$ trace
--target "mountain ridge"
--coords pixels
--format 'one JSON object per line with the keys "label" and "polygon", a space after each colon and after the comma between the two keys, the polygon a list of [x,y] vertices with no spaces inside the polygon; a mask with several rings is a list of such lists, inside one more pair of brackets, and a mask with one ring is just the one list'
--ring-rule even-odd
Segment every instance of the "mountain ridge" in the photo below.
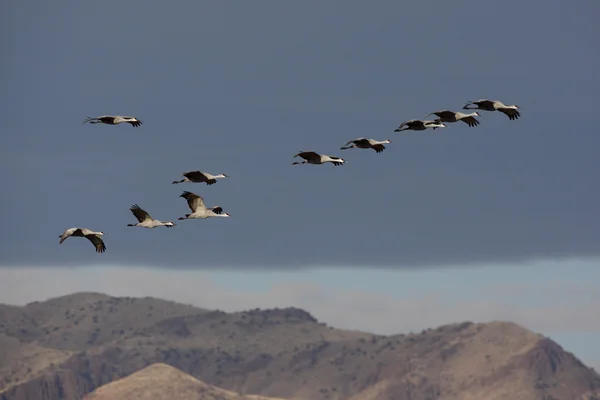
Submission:
{"label": "mountain ridge", "polygon": [[167,364],[161,363],[155,363],[128,376],[109,383],[98,388],[83,398],[83,400],[185,400],[189,399],[216,400],[287,400],[282,398],[267,397],[256,395],[246,395],[230,391],[207,384]]}
{"label": "mountain ridge", "polygon": [[0,360],[0,400],[59,399],[78,399],[104,385],[132,374],[156,363],[167,364],[207,384],[238,393],[248,393],[279,398],[377,400],[396,399],[428,400],[433,399],[501,399],[518,394],[522,399],[571,400],[600,400],[600,376],[552,340],[511,322],[499,321],[484,323],[465,322],[446,325],[412,334],[381,335],[337,329],[320,322],[307,311],[295,307],[251,310],[228,313],[154,298],[114,297],[98,293],[75,293],[21,306],[0,305],[0,344],[6,343],[6,356]]}

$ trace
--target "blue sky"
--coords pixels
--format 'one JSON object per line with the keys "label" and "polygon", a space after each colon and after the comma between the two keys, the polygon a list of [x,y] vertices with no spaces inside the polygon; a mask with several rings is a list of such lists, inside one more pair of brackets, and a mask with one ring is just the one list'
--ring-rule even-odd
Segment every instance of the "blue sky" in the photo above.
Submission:
{"label": "blue sky", "polygon": [[[411,293],[411,302],[482,304],[489,307],[451,317],[490,319],[500,315],[527,323],[541,298],[550,297],[565,316],[554,324],[530,323],[583,355],[583,344],[597,355],[600,347],[594,326],[582,322],[577,330],[562,328],[598,299],[561,295],[599,280],[595,268],[600,242],[599,135],[595,119],[600,67],[598,2],[517,2],[430,1],[240,2],[179,1],[175,3],[109,0],[101,2],[5,2],[0,4],[1,92],[0,178],[2,182],[0,272],[17,280],[24,290],[3,301],[36,300],[40,292],[27,282],[29,267],[77,274],[71,285],[55,286],[68,292],[83,289],[107,266],[133,272],[206,273],[218,284],[274,306],[280,298],[313,306],[299,298],[271,297],[271,289],[299,279],[319,293],[337,289],[347,294],[359,289],[377,304],[379,294],[403,301],[396,293]],[[471,129],[461,122],[436,131],[393,133],[400,123],[440,109],[460,110],[467,100],[490,98],[521,106],[522,118],[513,122],[501,113],[482,113],[481,125]],[[179,196],[183,189],[202,195],[208,205],[221,205],[232,218],[201,221],[180,221],[174,229],[127,228],[135,220],[128,208],[136,202],[158,220],[173,220],[189,211]],[[58,235],[72,225],[105,231],[106,253],[97,255],[87,241],[74,238],[58,246]],[[292,166],[292,155],[304,149],[345,157],[346,166]],[[145,122],[140,128],[82,124],[85,117],[104,114],[134,115]],[[232,176],[214,185],[171,184],[182,172],[196,169]],[[362,136],[393,141],[384,152],[339,149],[348,140]],[[364,318],[365,330],[407,329],[370,318],[368,313],[345,318]],[[345,325],[333,312],[322,311],[324,321]],[[543,297],[526,294],[544,278]],[[486,303],[490,284],[504,288]],[[525,288],[523,297],[505,296],[517,287]],[[209,303],[216,307],[229,301],[225,296]],[[8,280],[0,280],[0,292],[8,293]],[[442,323],[433,317],[413,325]],[[573,259],[588,264],[575,269]]]}
{"label": "blue sky", "polygon": [[[214,2],[182,1],[166,6],[159,1],[64,2],[48,5],[25,1],[1,5],[5,72],[2,76],[0,159],[3,188],[1,265],[69,265],[137,262],[167,267],[198,268],[213,266],[296,268],[312,265],[423,266],[598,255],[600,191],[594,183],[600,171],[594,101],[600,89],[596,15],[600,5],[593,1],[570,5],[556,0],[543,3],[447,1],[393,2]],[[401,122],[444,108],[460,110],[466,101],[484,97],[521,105],[522,118],[512,122],[502,113],[484,113],[477,128],[458,123],[437,131],[393,133]],[[136,202],[157,219],[172,220],[188,212],[180,191],[189,190],[204,196],[208,205],[220,205],[233,216],[227,220],[181,221],[175,229],[126,228],[134,219],[128,208]],[[74,225],[104,231],[107,253],[96,255],[88,242],[57,245],[60,232]],[[347,158],[345,166],[291,166],[295,152],[310,149]],[[82,124],[85,117],[112,113],[134,115],[145,121],[141,128]],[[232,177],[215,185],[171,184],[182,172],[197,169]],[[362,136],[393,141],[382,154],[364,150],[338,150],[348,140]]]}

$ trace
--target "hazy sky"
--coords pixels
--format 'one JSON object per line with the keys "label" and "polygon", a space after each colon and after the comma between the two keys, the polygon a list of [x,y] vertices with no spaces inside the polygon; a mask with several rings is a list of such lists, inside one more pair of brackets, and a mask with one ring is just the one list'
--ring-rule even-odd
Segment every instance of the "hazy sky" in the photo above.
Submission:
{"label": "hazy sky", "polygon": [[434,270],[405,270],[341,268],[320,268],[281,272],[256,271],[251,274],[240,270],[220,271],[181,270],[171,271],[161,268],[139,268],[124,266],[103,266],[83,268],[39,268],[17,267],[0,269],[0,303],[21,304],[80,291],[94,291],[117,296],[150,296],[192,304],[204,308],[228,311],[294,306],[307,310],[321,321],[335,327],[361,330],[381,334],[417,332],[444,324],[467,321],[484,322],[496,320],[513,321],[533,331],[550,337],[587,364],[600,370],[600,319],[598,315],[600,270],[597,262],[573,259],[565,262],[541,262],[516,265],[494,264],[473,268],[449,268]]}
{"label": "hazy sky", "polygon": [[[591,0],[530,2],[442,1],[211,1],[185,0],[169,3],[145,0],[86,2],[68,0],[55,2],[0,2],[0,120],[0,197],[0,301],[14,302],[90,289],[121,295],[149,294],[190,301],[205,307],[232,309],[256,305],[305,307],[330,324],[388,333],[466,320],[509,319],[548,335],[589,363],[600,365],[600,320],[597,315],[598,258],[600,254],[600,170],[597,98],[600,91],[599,2]],[[483,112],[478,128],[459,123],[435,131],[394,133],[400,123],[442,109],[460,110],[467,100],[490,98],[521,106],[522,118],[513,122],[501,113]],[[221,205],[231,219],[176,221],[189,211],[180,194],[185,189],[204,196],[207,205]],[[58,235],[73,225],[105,232],[106,253],[97,255],[88,241],[74,237],[59,246]],[[303,149],[345,157],[346,165],[292,166],[292,156]],[[178,222],[174,229],[127,228],[135,219],[128,209],[135,202],[157,219]],[[134,115],[145,122],[141,127],[82,124],[85,117],[105,114]],[[171,184],[183,171],[197,170],[232,176],[215,184]],[[384,152],[338,149],[348,141],[361,136],[393,140]]]}
{"label": "hazy sky", "polygon": [[[596,125],[596,100],[600,87],[598,1],[545,1],[542,8],[537,2],[397,1],[290,2],[272,1],[233,2],[181,1],[170,3],[142,0],[104,2],[3,2],[0,10],[2,41],[0,172],[2,189],[0,264],[10,265],[105,263],[148,263],[171,267],[242,266],[373,265],[400,266],[516,260],[545,257],[587,256],[600,254],[599,134]],[[460,110],[467,100],[491,98],[522,106],[522,118],[513,122],[499,112],[483,114],[478,128],[459,123],[437,131],[393,133],[400,122],[445,108]],[[159,220],[174,220],[188,212],[182,189],[204,195],[207,205],[220,205],[233,216],[229,219],[182,221],[173,229],[128,228],[135,219],[128,209],[135,202]],[[58,235],[73,225],[106,232],[107,253],[96,255],[91,244],[79,238],[58,246]],[[291,166],[295,152],[309,149],[347,158],[345,166]],[[81,124],[86,115],[129,114],[144,120],[142,127]],[[210,187],[203,184],[171,184],[182,172],[195,169],[232,176]],[[338,149],[349,140],[361,136],[393,140],[385,152]]]}

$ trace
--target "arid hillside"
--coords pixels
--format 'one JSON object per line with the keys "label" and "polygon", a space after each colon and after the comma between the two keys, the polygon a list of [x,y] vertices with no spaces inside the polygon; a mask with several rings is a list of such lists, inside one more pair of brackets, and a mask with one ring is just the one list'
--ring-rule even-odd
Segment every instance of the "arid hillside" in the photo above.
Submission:
{"label": "arid hillside", "polygon": [[84,400],[210,400],[286,400],[284,399],[260,396],[256,395],[244,395],[225,390],[205,383],[166,364],[156,363],[126,377],[104,385],[85,397]]}
{"label": "arid hillside", "polygon": [[247,393],[285,399],[334,400],[482,400],[600,400],[600,376],[550,339],[509,322],[475,323],[467,322],[430,329],[417,334],[384,336],[336,329],[318,321],[307,312],[294,308],[262,310],[257,309],[234,313],[211,311],[153,298],[117,298],[95,293],[77,293],[71,295],[18,307],[0,305],[0,400],[79,400],[103,385],[130,375],[156,363],[168,364],[202,382],[236,393]]}

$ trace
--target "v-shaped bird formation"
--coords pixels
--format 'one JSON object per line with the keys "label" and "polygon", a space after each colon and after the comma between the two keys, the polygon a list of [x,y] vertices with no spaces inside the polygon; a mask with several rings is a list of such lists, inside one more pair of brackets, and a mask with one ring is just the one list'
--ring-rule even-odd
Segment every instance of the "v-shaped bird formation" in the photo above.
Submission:
{"label": "v-shaped bird formation", "polygon": [[[424,119],[413,119],[402,122],[393,132],[401,132],[410,130],[419,131],[430,129],[447,128],[446,124],[461,121],[472,127],[480,126],[480,121],[475,117],[481,117],[478,111],[468,113],[440,110],[425,115]],[[206,207],[203,197],[189,191],[184,191],[180,196],[185,199],[191,212],[177,220],[198,219],[204,219],[214,217],[230,217],[229,213],[225,212],[221,206]],[[519,105],[507,105],[497,100],[481,99],[474,101],[468,101],[463,110],[498,111],[503,113],[512,121],[520,117]],[[69,237],[83,237],[89,240],[94,246],[97,253],[105,253],[106,247],[102,238],[106,234],[102,231],[94,231],[87,228],[73,227],[64,231],[60,236],[60,245]],[[292,163],[292,165],[307,164],[319,165],[329,163],[338,166],[344,165],[346,161],[340,157],[308,150],[299,152],[292,157],[301,159]],[[129,209],[138,222],[134,224],[126,224],[130,227],[141,227],[150,229],[163,226],[169,228],[176,226],[174,222],[154,219],[150,214],[135,203]],[[215,175],[202,171],[197,170],[182,173],[183,179],[173,181],[172,184],[187,183],[205,183],[212,186],[220,179],[230,177],[223,173]],[[83,123],[115,125],[126,123],[138,128],[144,123],[136,117],[115,115],[104,115],[97,117],[87,117]],[[339,149],[344,150],[355,148],[360,149],[371,149],[378,153],[384,152],[385,144],[391,144],[390,139],[381,140],[361,137],[349,141]],[[438,116],[433,120],[426,120],[431,115]]]}

